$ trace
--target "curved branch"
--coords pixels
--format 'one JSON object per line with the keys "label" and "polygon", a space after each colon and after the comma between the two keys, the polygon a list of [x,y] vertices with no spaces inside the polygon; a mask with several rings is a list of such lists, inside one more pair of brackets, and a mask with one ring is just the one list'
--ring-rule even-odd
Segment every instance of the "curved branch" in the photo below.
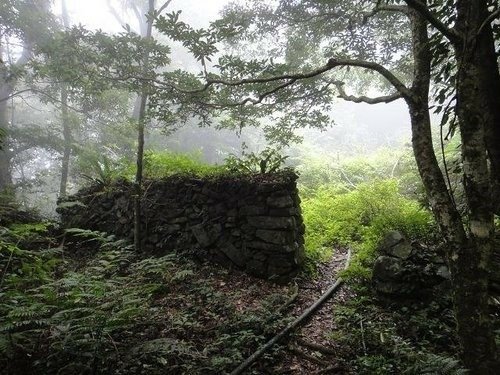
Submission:
{"label": "curved branch", "polygon": [[208,79],[205,85],[201,89],[195,90],[189,93],[195,93],[204,91],[211,86],[219,84],[227,86],[240,86],[246,84],[267,83],[286,80],[295,82],[296,81],[315,77],[324,73],[336,67],[328,61],[326,65],[306,73],[287,74],[276,76],[253,78],[246,78],[239,80],[235,81],[231,81],[219,79]]}
{"label": "curved branch", "polygon": [[455,43],[459,42],[460,38],[459,34],[453,29],[449,28],[436,17],[429,9],[427,5],[419,0],[403,0],[406,4],[420,13],[426,20],[446,37],[450,42]]}
{"label": "curved branch", "polygon": [[[18,96],[22,95],[24,93],[28,92],[32,92],[46,97],[52,101],[54,103],[64,104],[61,101],[61,100],[54,97],[41,90],[33,88],[27,88],[29,89],[24,89],[13,93],[7,96],[3,97],[0,98],[0,102],[6,101]],[[67,104],[64,105],[64,106],[78,113],[83,113],[85,112],[72,106]]]}
{"label": "curved branch", "polygon": [[488,16],[483,22],[479,28],[476,35],[479,36],[482,32],[485,27],[497,17],[500,15],[500,8],[499,8]]}
{"label": "curved branch", "polygon": [[[258,97],[264,96],[259,102],[264,98],[274,93],[280,89],[287,87],[298,81],[318,76],[337,67],[350,66],[359,67],[377,72],[390,82],[402,97],[408,98],[412,98],[412,92],[395,75],[382,65],[373,62],[362,60],[340,59],[330,58],[327,63],[323,66],[314,70],[305,73],[287,74],[276,76],[252,78],[245,78],[240,80],[232,81],[220,79],[208,79],[204,86],[198,89],[192,90],[186,90],[166,82],[154,81],[157,83],[171,88],[185,94],[197,94],[205,91],[212,86],[216,85],[235,86],[239,86],[249,84],[267,83],[281,81],[286,81],[273,89],[262,94]],[[243,104],[255,101],[256,99],[248,98]]]}
{"label": "curved branch", "polygon": [[332,67],[339,67],[347,66],[360,67],[365,69],[374,71],[378,73],[383,76],[386,80],[390,82],[401,96],[405,98],[412,98],[413,95],[410,89],[405,86],[403,82],[396,77],[393,73],[383,66],[377,63],[361,60],[339,59],[332,58],[328,60],[328,65]]}
{"label": "curved branch", "polygon": [[344,82],[333,82],[337,88],[339,92],[338,97],[344,100],[356,103],[378,104],[381,103],[389,103],[402,98],[403,96],[398,92],[388,95],[376,97],[375,98],[364,96],[355,96],[346,94],[344,87]]}

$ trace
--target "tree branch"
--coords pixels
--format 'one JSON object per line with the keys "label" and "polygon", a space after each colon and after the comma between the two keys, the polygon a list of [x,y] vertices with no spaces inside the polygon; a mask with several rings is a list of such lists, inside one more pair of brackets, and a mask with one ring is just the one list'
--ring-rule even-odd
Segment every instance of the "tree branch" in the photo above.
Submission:
{"label": "tree branch", "polygon": [[[184,94],[197,94],[205,91],[210,87],[215,85],[236,86],[240,86],[246,84],[250,84],[267,83],[279,81],[287,81],[275,88],[260,95],[265,97],[270,95],[281,89],[289,86],[297,81],[315,77],[320,75],[337,67],[349,66],[358,67],[378,72],[382,76],[391,83],[402,97],[412,97],[411,90],[406,87],[395,75],[386,68],[377,63],[362,60],[340,59],[330,58],[327,63],[323,66],[314,70],[305,73],[287,74],[276,76],[252,78],[246,78],[239,80],[231,81],[220,79],[209,79],[202,88],[191,90],[185,90],[168,83],[159,81],[155,81],[156,83],[170,87]],[[250,98],[245,102],[253,102]]]}
{"label": "tree branch", "polygon": [[108,8],[115,19],[117,20],[120,25],[125,25],[126,23],[111,3],[111,0],[107,0]]}
{"label": "tree branch", "polygon": [[161,14],[163,11],[164,10],[169,6],[172,0],[167,0],[156,12],[156,14],[157,16]]}
{"label": "tree branch", "polygon": [[400,95],[405,98],[411,98],[413,95],[410,89],[405,86],[403,82],[398,79],[395,75],[386,68],[378,63],[361,60],[340,59],[330,58],[327,65],[332,67],[332,68],[340,66],[347,66],[360,67],[365,69],[374,71],[378,73],[383,76],[386,80],[390,82]]}
{"label": "tree branch", "polygon": [[[0,102],[6,101],[15,97],[19,96],[24,93],[28,92],[32,92],[46,97],[52,101],[53,103],[57,103],[62,104],[61,100],[54,97],[48,94],[41,90],[33,88],[27,88],[29,89],[24,89],[13,93],[5,97],[0,97]],[[70,105],[64,105],[68,108],[78,113],[83,113],[85,112],[81,110],[74,107]]]}
{"label": "tree branch", "polygon": [[453,43],[457,43],[460,39],[459,34],[454,30],[449,28],[436,17],[429,9],[427,5],[419,0],[404,0],[406,4],[414,9],[420,13],[426,20],[446,37],[449,41]]}
{"label": "tree branch", "polygon": [[344,82],[335,81],[331,82],[338,88],[339,93],[338,97],[344,100],[357,103],[377,104],[382,103],[389,103],[402,98],[403,96],[398,92],[389,95],[377,97],[373,98],[365,96],[359,96],[347,95],[344,89]]}
{"label": "tree branch", "polygon": [[145,15],[141,13],[141,12],[135,3],[131,3],[131,7],[134,14],[139,24],[139,35],[143,36],[147,33],[146,32],[147,25],[145,21]]}
{"label": "tree branch", "polygon": [[499,8],[488,16],[483,22],[479,28],[476,35],[479,36],[482,32],[484,28],[498,16],[500,15],[500,8]]}
{"label": "tree branch", "polygon": [[407,6],[395,5],[376,5],[372,10],[372,11],[364,13],[363,16],[362,23],[365,24],[369,18],[370,18],[381,12],[397,12],[402,13],[406,15],[408,15],[409,9]]}

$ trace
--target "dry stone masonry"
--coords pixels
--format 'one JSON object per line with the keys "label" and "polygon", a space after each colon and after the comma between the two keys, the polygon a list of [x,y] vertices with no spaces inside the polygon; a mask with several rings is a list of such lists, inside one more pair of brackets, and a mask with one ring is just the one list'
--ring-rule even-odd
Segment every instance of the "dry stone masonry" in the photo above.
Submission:
{"label": "dry stone masonry", "polygon": [[[185,176],[174,176],[161,180],[145,182],[142,204],[143,247],[146,251],[161,254],[171,251],[183,251],[241,269],[253,275],[284,282],[297,273],[303,260],[304,244],[304,230],[296,182],[297,177],[291,170],[277,173],[253,175],[212,177],[204,179]],[[121,180],[109,186],[97,185],[84,189],[60,203],[58,208],[64,227],[76,227],[113,233],[122,238],[133,238],[133,214],[132,183]]]}

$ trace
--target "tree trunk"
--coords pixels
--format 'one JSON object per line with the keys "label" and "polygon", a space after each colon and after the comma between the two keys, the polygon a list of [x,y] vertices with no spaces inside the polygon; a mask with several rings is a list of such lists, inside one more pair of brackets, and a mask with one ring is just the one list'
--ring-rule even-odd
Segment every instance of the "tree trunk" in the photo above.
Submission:
{"label": "tree trunk", "polygon": [[134,196],[134,243],[136,251],[141,251],[142,247],[141,240],[141,209],[142,189],[143,171],[144,143],[145,117],[147,101],[147,93],[143,92],[141,95],[140,100],[138,124],[138,143],[136,163],[135,189]]}
{"label": "tree trunk", "polygon": [[9,127],[8,114],[8,101],[4,99],[9,96],[7,91],[0,88],[0,127],[6,132],[6,136],[3,140],[3,144],[0,150],[0,194],[6,191],[10,191],[12,186],[11,165],[11,153],[9,149],[8,132]]}
{"label": "tree trunk", "polygon": [[[136,171],[134,201],[134,243],[136,251],[141,251],[142,247],[141,240],[141,223],[142,219],[141,210],[142,188],[143,172],[144,144],[144,137],[146,118],[146,113],[148,94],[146,87],[144,87],[140,95],[140,102],[137,121],[138,123],[138,143],[136,163],[137,168]],[[143,73],[147,74],[149,67],[149,51],[145,50],[143,58]],[[152,36],[153,18],[147,18],[147,25],[145,38],[150,39]],[[148,14],[152,15],[155,9],[155,0],[149,0]]]}
{"label": "tree trunk", "polygon": [[64,197],[66,196],[69,171],[69,167],[71,152],[72,137],[70,124],[68,110],[68,97],[67,88],[64,83],[61,87],[61,117],[63,129],[63,137],[64,147],[62,159],[61,170],[61,179],[60,184],[59,197]]}
{"label": "tree trunk", "polygon": [[[498,369],[496,346],[490,318],[488,302],[488,277],[493,240],[494,228],[491,187],[497,164],[496,155],[500,144],[492,144],[491,140],[486,141],[488,136],[498,132],[497,113],[499,108],[491,108],[494,99],[489,98],[491,88],[499,83],[494,81],[490,87],[485,72],[492,69],[484,67],[487,50],[490,43],[482,25],[488,16],[486,0],[459,0],[456,5],[457,13],[456,29],[460,36],[460,41],[454,44],[457,63],[457,113],[462,143],[462,158],[464,174],[464,185],[468,211],[468,224],[469,240],[464,246],[451,254],[451,272],[455,284],[454,288],[458,330],[464,364],[475,374],[495,374]],[[490,158],[491,173],[488,163],[488,154]],[[498,75],[498,66],[493,78]],[[482,26],[483,32],[478,32]]]}
{"label": "tree trunk", "polygon": [[[0,150],[0,193],[11,190],[12,185],[11,166],[11,152],[9,151],[8,130],[9,130],[8,97],[12,94],[13,90],[12,84],[8,77],[7,68],[4,63],[0,59],[0,127],[5,133]],[[2,54],[2,47],[0,43],[0,58]]]}
{"label": "tree trunk", "polygon": [[[68,109],[68,92],[66,83],[61,83],[61,118],[63,130],[63,137],[64,147],[61,168],[61,175],[59,195],[60,198],[66,196],[69,171],[69,167],[71,152],[72,137]],[[69,16],[68,14],[65,0],[63,0],[61,4],[62,8],[62,13],[63,25],[66,29],[69,28]]]}
{"label": "tree trunk", "polygon": [[[472,63],[474,69],[474,78],[476,82],[478,91],[475,92],[482,105],[482,121],[484,121],[486,142],[491,169],[492,201],[495,205],[493,212],[500,216],[500,76],[492,29],[490,22],[485,22],[489,14],[487,8],[486,2],[482,0],[469,5],[474,7],[467,17],[467,21],[460,22],[457,26],[463,34],[468,35],[473,32],[475,36],[465,50],[470,50],[471,54],[468,58],[463,52],[459,55],[457,50],[458,66],[462,60],[466,64]],[[461,23],[469,23],[473,20],[472,30],[468,34]],[[468,69],[466,65],[462,68],[466,76]],[[456,46],[464,52],[464,45]]]}
{"label": "tree trunk", "polygon": [[472,76],[470,81],[462,75],[471,73],[461,69],[458,89],[459,117],[462,140],[465,186],[470,212],[470,236],[464,229],[461,218],[449,194],[434,152],[428,106],[431,55],[428,46],[427,24],[417,11],[410,10],[414,53],[414,79],[411,97],[405,98],[409,108],[412,127],[412,144],[418,168],[435,217],[446,240],[448,260],[452,277],[453,294],[459,339],[462,347],[462,358],[466,366],[470,368],[474,374],[493,374],[496,348],[490,324],[488,307],[487,272],[488,258],[491,247],[493,219],[489,205],[490,201],[489,181],[484,130],[478,116],[481,106],[471,101],[472,82],[478,82]]}

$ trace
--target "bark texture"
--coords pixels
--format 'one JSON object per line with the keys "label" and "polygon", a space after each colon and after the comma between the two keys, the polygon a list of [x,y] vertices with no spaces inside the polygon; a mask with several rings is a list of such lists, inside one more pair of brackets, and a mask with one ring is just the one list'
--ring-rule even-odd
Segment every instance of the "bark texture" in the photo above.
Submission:
{"label": "bark texture", "polygon": [[480,71],[474,63],[478,61],[474,49],[469,46],[456,51],[457,57],[460,61],[457,91],[458,95],[458,113],[462,142],[462,153],[464,168],[464,181],[469,211],[469,231],[465,230],[460,216],[448,191],[433,148],[428,102],[431,56],[428,46],[427,23],[418,11],[412,10],[410,14],[412,30],[414,62],[414,80],[410,96],[405,97],[410,112],[412,128],[412,144],[418,168],[434,214],[448,245],[448,260],[452,276],[455,310],[459,337],[462,349],[462,358],[466,366],[475,374],[494,374],[497,368],[495,345],[488,308],[488,270],[493,231],[493,217],[491,206],[490,176],[487,157],[494,152],[493,148],[488,149],[486,141],[492,118],[488,111],[484,90],[480,86],[482,81]]}
{"label": "bark texture", "polygon": [[[462,157],[464,176],[464,185],[468,211],[468,226],[469,240],[460,248],[455,250],[450,256],[452,277],[454,282],[455,306],[459,337],[462,349],[462,358],[466,366],[475,374],[496,374],[498,369],[496,347],[490,317],[488,303],[488,276],[494,231],[491,187],[495,185],[499,143],[494,144],[489,137],[498,134],[497,114],[500,109],[491,107],[497,95],[492,95],[491,89],[497,85],[498,67],[495,74],[491,74],[491,62],[482,61],[488,56],[488,48],[492,47],[484,23],[488,16],[486,0],[459,0],[456,5],[457,19],[455,28],[461,38],[454,44],[457,63],[457,112],[462,143]],[[488,83],[488,75],[493,83]]]}

